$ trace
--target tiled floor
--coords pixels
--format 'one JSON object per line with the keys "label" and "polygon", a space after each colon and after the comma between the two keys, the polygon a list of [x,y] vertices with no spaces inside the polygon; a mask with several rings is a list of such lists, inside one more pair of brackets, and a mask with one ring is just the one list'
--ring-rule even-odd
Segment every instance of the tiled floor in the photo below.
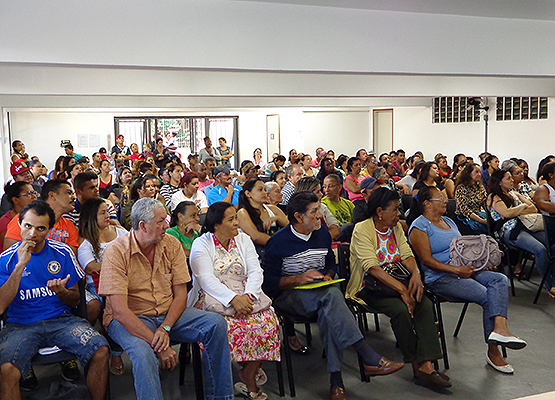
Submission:
{"label": "tiled floor", "polygon": [[[449,390],[435,391],[413,382],[410,365],[390,376],[373,378],[369,384],[359,381],[356,355],[351,348],[345,352],[345,366],[343,376],[349,399],[390,399],[417,400],[447,398],[451,400],[507,400],[544,393],[538,400],[555,399],[555,389],[555,369],[553,365],[555,321],[555,303],[544,291],[537,305],[532,305],[533,296],[537,287],[529,282],[517,283],[517,297],[510,297],[509,326],[513,333],[528,341],[528,346],[522,351],[510,351],[508,360],[516,370],[513,376],[504,375],[494,371],[485,362],[486,346],[483,341],[481,308],[475,304],[470,306],[458,338],[453,338],[452,334],[461,308],[461,304],[444,304],[443,308],[451,368],[446,372],[451,378],[453,385]],[[314,338],[310,356],[294,356],[293,361],[298,399],[328,399],[329,380],[316,325],[313,329]],[[402,359],[386,317],[382,315],[380,319],[382,328],[380,332],[374,332],[372,321],[365,339],[380,353],[394,360]],[[188,366],[185,385],[178,387],[178,371],[162,371],[161,377],[165,399],[195,399],[192,369]],[[131,369],[128,359],[124,355],[126,371],[123,376],[111,376],[112,399],[124,400],[135,399]],[[41,399],[47,393],[51,382],[60,378],[57,367],[38,367],[36,371],[42,387],[34,393],[26,393]],[[265,363],[264,367],[270,379],[263,388],[270,399],[279,399],[277,386],[276,369],[273,363]],[[286,380],[286,399],[289,394]]]}

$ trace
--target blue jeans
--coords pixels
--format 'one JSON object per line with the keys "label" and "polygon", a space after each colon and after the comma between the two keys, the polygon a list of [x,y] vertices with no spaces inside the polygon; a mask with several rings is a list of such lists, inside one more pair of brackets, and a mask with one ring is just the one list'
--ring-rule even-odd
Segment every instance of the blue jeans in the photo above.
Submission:
{"label": "blue jeans", "polygon": [[[523,250],[528,251],[535,255],[536,266],[542,277],[546,274],[550,265],[549,258],[546,247],[548,242],[545,231],[534,232],[532,233],[522,230],[514,241],[509,239],[510,232],[505,232],[503,238],[504,242],[510,245]],[[555,271],[552,269],[550,274],[547,278],[545,284],[547,289],[550,290],[554,285],[555,280],[554,273]]]}
{"label": "blue jeans", "polygon": [[5,328],[0,331],[0,365],[7,363],[14,364],[24,378],[28,375],[32,359],[38,352],[39,348],[56,346],[63,350],[76,355],[82,366],[86,366],[95,352],[102,346],[108,346],[106,339],[99,333],[85,320],[68,313],[64,313],[59,316],[28,324],[7,323]]}
{"label": "blue jeans", "polygon": [[[227,323],[223,317],[218,314],[206,312],[188,306],[172,328],[170,334],[171,341],[178,342],[202,342],[205,347],[203,354],[203,370],[206,383],[205,392],[205,399],[212,400],[229,400],[234,399],[233,386],[227,329]],[[108,333],[124,350],[129,356],[132,362],[135,388],[138,400],[163,400],[159,371],[159,360],[148,342],[133,335],[126,330],[121,323],[114,319],[108,327]],[[143,323],[154,332],[165,319],[165,315],[154,317],[138,316]]]}
{"label": "blue jeans", "polygon": [[508,303],[509,298],[508,289],[508,278],[503,274],[490,271],[481,271],[474,274],[472,278],[464,279],[449,273],[445,274],[434,281],[426,285],[430,290],[449,299],[455,299],[473,302],[480,305],[483,309],[483,322],[484,336],[487,344],[487,339],[494,328],[494,318],[497,316],[507,317]]}
{"label": "blue jeans", "polygon": [[[486,234],[488,232],[487,225],[472,219],[469,217],[467,217],[462,214],[460,214],[459,216],[458,214],[458,219],[465,224],[469,226],[472,230],[477,232]],[[486,219],[487,215],[485,211],[481,211],[474,213],[478,216],[482,218]]]}
{"label": "blue jeans", "polygon": [[311,318],[317,316],[319,331],[326,351],[328,372],[338,372],[342,370],[343,350],[364,338],[360,331],[356,321],[346,305],[344,296],[336,287],[328,287],[306,290],[289,289],[282,292],[274,301],[276,308],[290,314]]}

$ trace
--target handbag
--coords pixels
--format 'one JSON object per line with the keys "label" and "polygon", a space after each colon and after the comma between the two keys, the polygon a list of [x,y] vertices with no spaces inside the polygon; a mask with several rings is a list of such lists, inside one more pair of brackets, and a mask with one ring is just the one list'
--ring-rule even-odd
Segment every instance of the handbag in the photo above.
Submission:
{"label": "handbag", "polygon": [[450,256],[449,265],[458,266],[473,265],[475,273],[485,268],[495,267],[500,264],[503,253],[500,251],[497,243],[492,237],[482,234],[480,235],[471,235],[456,237],[451,241],[449,255]]}
{"label": "handbag", "polygon": [[[365,286],[363,290],[367,290],[372,297],[384,297],[388,298],[395,297],[400,297],[400,293],[386,285],[368,273],[365,273],[364,282]],[[408,288],[412,274],[400,261],[383,267],[392,277],[399,281]]]}
{"label": "handbag", "polygon": [[542,214],[538,213],[534,213],[530,214],[520,215],[517,217],[528,231],[535,232],[544,230],[544,223]]}
{"label": "handbag", "polygon": [[[197,303],[198,306],[205,311],[213,312],[227,316],[234,316],[235,308],[231,306],[226,307],[218,300],[203,291],[203,296]],[[226,274],[229,268],[218,276],[219,280],[232,291],[240,295],[244,294],[247,279],[247,275],[231,274]],[[262,291],[258,299],[254,301],[253,309],[252,313],[256,313],[268,309],[272,303],[271,299]]]}

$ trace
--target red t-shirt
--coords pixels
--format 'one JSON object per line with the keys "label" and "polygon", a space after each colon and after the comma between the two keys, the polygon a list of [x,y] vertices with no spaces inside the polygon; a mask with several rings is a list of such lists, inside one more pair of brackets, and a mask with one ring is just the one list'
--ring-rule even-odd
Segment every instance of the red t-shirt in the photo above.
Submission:
{"label": "red t-shirt", "polygon": [[[78,233],[73,223],[66,218],[62,217],[47,234],[47,239],[58,241],[75,247],[79,247],[78,237]],[[18,225],[19,213],[9,222],[6,237],[14,240],[21,241],[20,230],[19,223]]]}
{"label": "red t-shirt", "polygon": [[110,175],[110,181],[108,183],[104,183],[104,181],[99,177],[99,188],[109,188],[111,185],[112,187],[113,175]]}

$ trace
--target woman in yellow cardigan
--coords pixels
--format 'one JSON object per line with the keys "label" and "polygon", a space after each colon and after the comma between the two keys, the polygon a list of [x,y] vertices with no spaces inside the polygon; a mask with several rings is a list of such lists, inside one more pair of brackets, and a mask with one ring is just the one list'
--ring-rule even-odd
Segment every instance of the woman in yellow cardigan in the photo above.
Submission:
{"label": "woman in yellow cardigan", "polygon": [[399,221],[399,199],[396,193],[386,188],[379,188],[371,194],[368,200],[368,219],[355,225],[352,238],[350,263],[351,267],[351,277],[347,287],[346,297],[369,305],[390,317],[393,330],[406,363],[412,363],[414,377],[440,387],[451,387],[449,377],[435,370],[432,362],[442,357],[436,327],[434,321],[431,301],[423,295],[423,285],[416,262]]}

